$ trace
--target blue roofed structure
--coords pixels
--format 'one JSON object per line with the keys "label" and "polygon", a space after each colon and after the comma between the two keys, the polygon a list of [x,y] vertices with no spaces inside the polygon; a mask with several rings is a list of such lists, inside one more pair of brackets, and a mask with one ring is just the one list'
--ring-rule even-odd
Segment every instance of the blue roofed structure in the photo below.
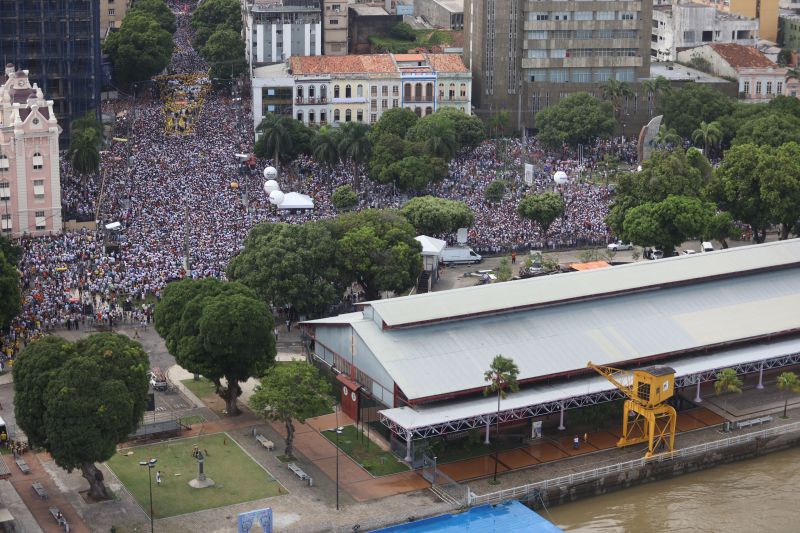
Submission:
{"label": "blue roofed structure", "polygon": [[559,533],[563,531],[518,501],[511,500],[497,505],[485,505],[473,508],[466,512],[458,514],[447,514],[378,530],[374,533],[512,533],[516,532],[539,533]]}

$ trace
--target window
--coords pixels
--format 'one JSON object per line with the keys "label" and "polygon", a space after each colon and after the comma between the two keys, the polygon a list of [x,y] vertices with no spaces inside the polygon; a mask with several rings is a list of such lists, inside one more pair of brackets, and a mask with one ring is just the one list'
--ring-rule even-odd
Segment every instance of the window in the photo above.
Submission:
{"label": "window", "polygon": [[415,107],[414,111],[417,116],[420,117],[422,116],[422,109],[419,107]]}
{"label": "window", "polygon": [[3,214],[2,217],[2,231],[5,232],[10,232],[12,229],[12,215],[10,214]]}
{"label": "window", "polygon": [[314,98],[315,96],[315,87],[314,85],[310,85],[308,89],[308,94],[309,98]]}
{"label": "window", "polygon": [[620,13],[619,14],[619,20],[636,20],[635,12],[622,12]]}
{"label": "window", "polygon": [[572,82],[579,83],[591,83],[591,69],[587,68],[576,68],[571,70]]}
{"label": "window", "polygon": [[683,40],[688,43],[694,42],[695,40],[695,34],[693,30],[683,31]]}
{"label": "window", "polygon": [[340,111],[339,109],[335,109],[334,112],[334,122],[339,122],[340,120]]}
{"label": "window", "polygon": [[381,95],[385,97],[388,96],[388,87],[386,86],[382,86],[381,91]]}
{"label": "window", "polygon": [[377,114],[374,113],[370,115],[370,123],[375,124],[373,123],[377,122]]}
{"label": "window", "polygon": [[553,83],[563,83],[568,81],[568,69],[550,69],[549,74],[549,81]]}
{"label": "window", "polygon": [[450,83],[449,86],[448,96],[449,96],[448,100],[453,100],[455,97],[455,92],[456,94],[455,87],[455,83]]}
{"label": "window", "polygon": [[41,170],[43,167],[43,157],[41,153],[37,151],[33,155],[32,163],[34,171],[35,170]]}
{"label": "window", "polygon": [[312,110],[310,110],[308,114],[308,120],[310,124],[313,124],[315,121],[315,112]]}
{"label": "window", "polygon": [[393,99],[392,102],[392,107],[394,108],[398,108],[399,106],[399,100],[397,99]]}
{"label": "window", "polygon": [[438,88],[439,86],[439,98],[442,99],[444,98],[445,91],[444,87],[444,83],[439,83]]}
{"label": "window", "polygon": [[345,98],[351,98],[352,96],[352,90],[351,85],[347,84],[345,87]]}
{"label": "window", "polygon": [[351,122],[352,118],[352,111],[349,109],[348,108],[345,112],[345,121],[347,122]]}
{"label": "window", "polygon": [[371,100],[370,106],[370,110],[373,111],[377,111],[377,100]]}
{"label": "window", "polygon": [[325,123],[327,118],[326,111],[322,110],[321,112],[320,110],[320,123],[324,124]]}
{"label": "window", "polygon": [[532,21],[545,21],[549,20],[549,13],[535,13],[531,12],[533,13],[529,13],[529,20]]}
{"label": "window", "polygon": [[547,31],[539,30],[535,31],[528,31],[527,34],[527,38],[530,40],[543,40],[547,39]]}
{"label": "window", "polygon": [[579,21],[588,21],[592,20],[594,14],[590,11],[578,11],[576,12],[575,13],[574,20]]}
{"label": "window", "polygon": [[595,69],[594,74],[594,82],[605,82],[609,80],[611,76],[611,69]]}
{"label": "window", "polygon": [[392,88],[392,95],[395,96],[399,96],[399,87],[398,85],[394,85]]}
{"label": "window", "polygon": [[772,95],[772,92],[773,84],[771,81],[767,81],[766,84],[766,95]]}
{"label": "window", "polygon": [[35,211],[35,224],[36,230],[42,230],[46,229],[45,215],[45,211]]}
{"label": "window", "polygon": [[569,20],[569,13],[567,12],[562,12],[558,13],[553,13],[553,19],[557,21],[565,21]]}
{"label": "window", "polygon": [[45,194],[44,185],[44,179],[38,179],[33,181],[34,187],[34,199],[44,199]]}
{"label": "window", "polygon": [[467,96],[466,91],[466,85],[467,84],[464,83],[460,84],[460,96],[463,98]]}
{"label": "window", "polygon": [[322,85],[320,89],[320,96],[324,101],[327,97],[327,87],[326,85]]}
{"label": "window", "polygon": [[743,82],[743,91],[745,94],[749,94],[750,92],[750,82],[751,81],[747,80]]}
{"label": "window", "polygon": [[356,96],[360,98],[363,97],[363,85],[359,84],[357,87]]}
{"label": "window", "polygon": [[298,86],[297,89],[297,98],[302,100],[304,91],[303,89],[303,86]]}
{"label": "window", "polygon": [[709,42],[713,41],[713,31],[709,30],[710,31],[702,31],[702,35],[701,38],[702,42]]}
{"label": "window", "polygon": [[575,37],[580,40],[588,40],[593,38],[592,31],[593,30],[589,30],[583,29],[585,30],[578,29],[580,30],[576,30]]}
{"label": "window", "polygon": [[8,171],[10,167],[10,163],[8,157],[5,155],[0,155],[0,172],[4,172]]}
{"label": "window", "polygon": [[108,11],[108,16],[111,17],[115,16],[115,9],[113,8],[109,8]]}
{"label": "window", "polygon": [[619,81],[630,82],[634,81],[634,68],[619,68],[621,69],[616,69],[615,74],[615,78]]}
{"label": "window", "polygon": [[527,57],[531,59],[547,59],[547,49],[527,49]]}
{"label": "window", "polygon": [[429,115],[433,113],[432,107],[429,106],[425,108],[425,116]]}
{"label": "window", "polygon": [[358,110],[356,116],[356,120],[359,122],[363,122],[363,110]]}
{"label": "window", "polygon": [[329,19],[329,24],[332,25],[337,25],[339,24],[339,20],[337,19]]}
{"label": "window", "polygon": [[564,49],[551,49],[550,52],[550,58],[558,59],[562,59],[566,57],[566,50]]}
{"label": "window", "polygon": [[615,12],[611,11],[597,11],[596,14],[596,20],[614,20],[615,18]]}
{"label": "window", "polygon": [[0,182],[0,200],[6,200],[10,199],[10,183],[8,182]]}
{"label": "window", "polygon": [[378,93],[378,88],[376,85],[372,85],[374,86],[371,86],[371,95],[373,98],[377,97]]}
{"label": "window", "polygon": [[547,70],[545,69],[529,69],[528,72],[529,80],[532,82],[546,82]]}
{"label": "window", "polygon": [[776,84],[776,95],[782,95],[783,93],[783,82],[778,81]]}
{"label": "window", "polygon": [[302,111],[298,111],[297,116],[297,120],[301,122],[303,122],[304,119],[304,115]]}
{"label": "window", "polygon": [[334,88],[334,94],[333,98],[339,98],[340,96],[340,87],[339,85],[335,85]]}
{"label": "window", "polygon": [[755,85],[755,93],[756,95],[760,95],[762,91],[761,92],[762,87],[762,83],[761,81],[757,81]]}
{"label": "window", "polygon": [[388,101],[387,99],[383,99],[382,101],[381,99],[381,108],[385,110],[386,109],[388,108]]}

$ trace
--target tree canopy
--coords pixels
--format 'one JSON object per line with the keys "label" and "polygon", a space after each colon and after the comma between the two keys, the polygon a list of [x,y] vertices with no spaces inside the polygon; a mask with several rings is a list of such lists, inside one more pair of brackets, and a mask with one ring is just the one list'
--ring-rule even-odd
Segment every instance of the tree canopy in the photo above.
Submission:
{"label": "tree canopy", "polygon": [[[241,392],[239,382],[260,374],[273,363],[276,352],[275,339],[273,333],[274,322],[271,312],[252,290],[237,282],[222,282],[215,279],[195,280],[187,279],[167,285],[155,310],[155,329],[164,339],[168,350],[180,365],[191,372],[203,375],[214,383],[218,394],[226,401],[228,415],[235,415],[239,413],[236,401]],[[222,386],[222,379],[226,379],[226,385]]]}
{"label": "tree canopy", "polygon": [[458,148],[455,131],[455,122],[445,114],[438,113],[425,116],[407,131],[406,138],[412,142],[421,143],[424,147],[426,153],[432,157],[438,157],[448,161],[453,157]]}
{"label": "tree canopy", "polygon": [[302,424],[305,420],[329,409],[333,403],[330,384],[320,375],[316,367],[305,361],[295,361],[274,365],[261,379],[261,384],[257,385],[249,404],[256,414],[266,419],[284,423],[287,432],[285,456],[293,457],[294,420]]}
{"label": "tree canopy", "polygon": [[442,107],[434,114],[445,117],[453,122],[456,139],[459,148],[473,148],[477,146],[486,139],[486,129],[484,123],[475,115],[469,115],[457,109],[450,107]]}
{"label": "tree canopy", "polygon": [[474,222],[474,215],[469,207],[464,202],[429,196],[415,197],[405,204],[400,212],[414,227],[419,235],[436,235],[454,232],[461,227],[470,227]]}
{"label": "tree canopy", "polygon": [[214,78],[227,79],[234,78],[242,74],[247,69],[247,61],[245,57],[245,44],[239,33],[227,27],[220,26],[211,34],[199,52],[211,65],[210,75]]}
{"label": "tree canopy", "polygon": [[20,281],[18,272],[15,265],[7,261],[3,250],[0,250],[0,331],[7,331],[13,320],[21,312],[21,302],[19,286]]}
{"label": "tree canopy", "polygon": [[488,201],[496,203],[501,201],[506,192],[506,182],[503,180],[494,180],[487,185],[484,191],[484,196]]}
{"label": "tree canopy", "polygon": [[290,305],[303,315],[317,316],[325,312],[329,306],[337,302],[344,287],[336,282],[339,276],[336,260],[336,242],[331,233],[330,224],[313,222],[299,225],[264,223],[253,228],[245,240],[243,251],[229,262],[227,272],[230,279],[239,281],[252,288],[266,302],[278,307]]}
{"label": "tree canopy", "polygon": [[89,495],[97,500],[110,498],[103,481],[103,474],[94,463],[108,461],[116,452],[116,446],[137,429],[147,404],[149,360],[140,344],[118,333],[99,333],[73,343],[57,337],[46,337],[30,344],[19,354],[14,365],[15,412],[18,425],[26,434],[31,445],[46,449],[59,466],[69,471],[79,467],[90,486]]}
{"label": "tree canopy", "polygon": [[542,231],[542,235],[546,238],[550,226],[556,219],[564,214],[565,207],[563,199],[560,194],[553,192],[546,192],[539,194],[527,194],[518,204],[518,212],[521,217],[531,220],[537,223]]}
{"label": "tree canopy", "polygon": [[536,123],[539,130],[538,137],[541,142],[552,147],[558,147],[565,143],[571,145],[585,144],[593,142],[596,138],[608,138],[613,132],[615,127],[614,114],[614,108],[611,102],[600,100],[587,93],[574,93],[560,100],[556,105],[545,108],[536,115]]}
{"label": "tree canopy", "polygon": [[204,0],[193,10],[191,24],[195,31],[193,44],[198,49],[202,48],[210,36],[220,28],[230,29],[240,35],[242,29],[241,6],[238,0]]}
{"label": "tree canopy", "polygon": [[701,122],[710,123],[718,119],[733,114],[735,107],[734,101],[730,98],[706,84],[688,83],[680,89],[664,93],[659,100],[657,106],[660,113],[664,115],[664,123],[669,128],[675,129],[678,134],[685,139],[691,138],[694,131],[699,128]]}
{"label": "tree canopy", "polygon": [[358,205],[359,199],[357,194],[350,185],[344,185],[337,188],[331,196],[331,202],[337,211],[346,211],[350,210]]}
{"label": "tree canopy", "polygon": [[671,195],[661,202],[648,202],[632,208],[626,213],[620,237],[624,240],[643,246],[655,246],[661,249],[667,257],[671,255],[676,247],[689,238],[701,236],[707,231],[710,222],[715,213],[715,205],[702,202],[699,198]]}
{"label": "tree canopy", "polygon": [[419,119],[413,111],[407,108],[401,107],[397,107],[385,111],[377,122],[371,128],[369,133],[374,144],[380,136],[386,133],[390,133],[402,139],[405,138],[409,129],[414,126]]}
{"label": "tree canopy", "polygon": [[777,147],[790,142],[800,143],[800,118],[790,113],[769,110],[747,120],[740,125],[732,142],[734,146],[743,144],[766,145]]}
{"label": "tree canopy", "polygon": [[157,21],[162,28],[170,33],[176,32],[176,19],[173,13],[163,0],[136,0],[129,12],[141,12],[151,17]]}
{"label": "tree canopy", "polygon": [[171,34],[162,28],[158,21],[145,12],[133,10],[125,16],[118,31],[111,33],[104,42],[104,51],[108,53],[114,66],[114,77],[119,83],[127,85],[142,80],[146,80],[162,71],[169,63],[175,45]]}

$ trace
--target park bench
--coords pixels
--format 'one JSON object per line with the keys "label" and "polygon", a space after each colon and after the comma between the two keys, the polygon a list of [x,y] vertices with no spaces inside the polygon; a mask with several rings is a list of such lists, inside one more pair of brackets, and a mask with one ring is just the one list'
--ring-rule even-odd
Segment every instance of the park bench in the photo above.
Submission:
{"label": "park bench", "polygon": [[772,421],[774,417],[770,416],[761,417],[742,421],[737,422],[735,426],[739,429],[742,429],[757,425],[761,425]]}
{"label": "park bench", "polygon": [[308,481],[309,486],[313,486],[313,478],[307,474],[299,467],[294,463],[288,463],[288,468],[296,475],[302,480]]}
{"label": "park bench", "polygon": [[70,532],[70,527],[68,522],[61,512],[59,508],[55,507],[50,507],[49,512],[54,519],[66,532]]}
{"label": "park bench", "polygon": [[33,482],[32,487],[36,494],[42,499],[48,499],[49,496],[48,493],[44,487],[40,482]]}
{"label": "park bench", "polygon": [[22,473],[26,474],[30,474],[31,470],[29,466],[23,458],[19,457],[15,459],[16,463],[22,472]]}
{"label": "park bench", "polygon": [[258,434],[255,438],[264,448],[270,451],[274,451],[274,444],[273,442],[262,435]]}

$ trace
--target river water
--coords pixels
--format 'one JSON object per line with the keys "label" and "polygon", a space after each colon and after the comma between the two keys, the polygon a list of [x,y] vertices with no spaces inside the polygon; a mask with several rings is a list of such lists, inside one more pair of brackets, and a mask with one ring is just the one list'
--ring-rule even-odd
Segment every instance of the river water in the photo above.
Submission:
{"label": "river water", "polygon": [[750,460],[737,462],[666,480],[633,487],[628,489],[552,508],[548,512],[541,508],[538,512],[568,532],[648,532],[734,532],[783,533],[800,532],[800,447]]}

